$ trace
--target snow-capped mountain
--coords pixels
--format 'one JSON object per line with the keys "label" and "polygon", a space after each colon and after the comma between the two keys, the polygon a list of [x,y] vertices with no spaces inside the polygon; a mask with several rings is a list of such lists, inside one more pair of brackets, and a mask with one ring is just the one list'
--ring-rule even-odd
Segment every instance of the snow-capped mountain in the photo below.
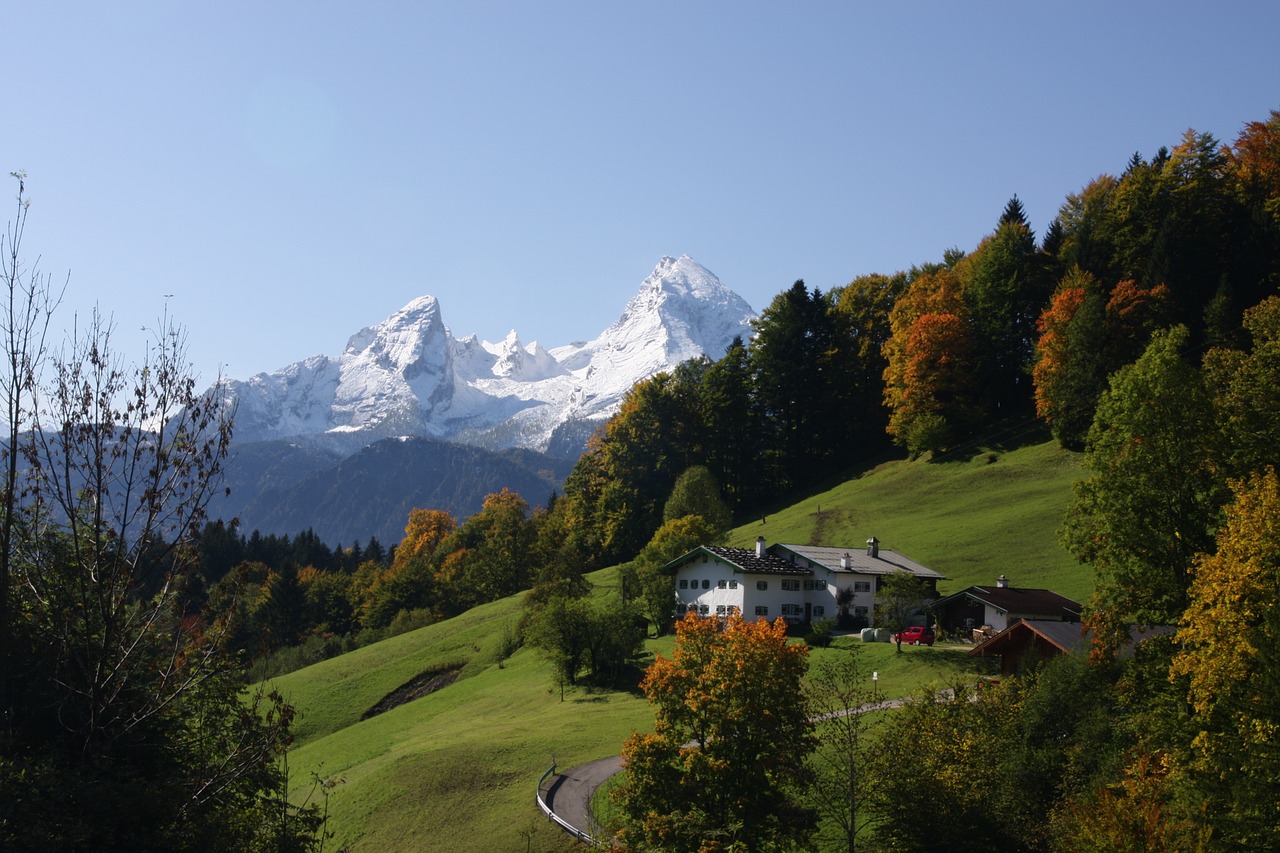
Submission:
{"label": "snow-capped mountain", "polygon": [[702,354],[718,359],[735,336],[749,337],[752,307],[689,256],[662,259],[615,323],[590,342],[545,349],[537,343],[523,344],[514,329],[502,343],[480,342],[474,335],[456,340],[444,322],[439,302],[432,296],[419,297],[378,325],[355,333],[340,356],[314,356],[275,371],[228,383],[227,400],[236,404],[236,440],[241,442],[323,436],[358,439],[361,444],[391,436],[416,435],[493,447],[522,447],[545,451],[557,426],[572,421],[600,421],[614,413],[633,383]]}

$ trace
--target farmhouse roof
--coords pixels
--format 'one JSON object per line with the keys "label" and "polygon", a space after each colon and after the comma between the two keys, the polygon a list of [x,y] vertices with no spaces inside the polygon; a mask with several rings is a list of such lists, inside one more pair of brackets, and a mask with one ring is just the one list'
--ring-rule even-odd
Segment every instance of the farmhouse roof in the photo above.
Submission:
{"label": "farmhouse roof", "polygon": [[811,570],[797,566],[791,561],[766,552],[761,555],[754,549],[719,546],[700,546],[665,565],[662,572],[674,572],[700,554],[709,555],[718,562],[727,563],[736,571],[753,574],[809,576],[813,574]]}
{"label": "farmhouse roof", "polygon": [[[1012,624],[1002,631],[980,643],[967,653],[972,656],[998,656],[1020,647],[1036,636],[1065,653],[1075,653],[1086,649],[1092,642],[1093,632],[1082,628],[1080,623],[1045,620],[1023,619]],[[1177,629],[1173,626],[1130,626],[1128,630],[1129,637],[1122,650],[1130,650],[1138,644],[1151,637],[1169,634]]]}
{"label": "farmhouse roof", "polygon": [[1082,607],[1079,603],[1048,589],[1001,586],[972,586],[936,601],[932,606],[936,611],[962,599],[968,598],[990,606],[1003,613],[1014,615],[1068,618],[1078,620]]}
{"label": "farmhouse roof", "polygon": [[923,579],[946,580],[945,576],[894,551],[877,547],[873,556],[862,548],[846,547],[834,547],[777,543],[769,551],[794,563],[796,558],[802,558],[835,573],[852,573],[868,575],[886,575],[905,570]]}

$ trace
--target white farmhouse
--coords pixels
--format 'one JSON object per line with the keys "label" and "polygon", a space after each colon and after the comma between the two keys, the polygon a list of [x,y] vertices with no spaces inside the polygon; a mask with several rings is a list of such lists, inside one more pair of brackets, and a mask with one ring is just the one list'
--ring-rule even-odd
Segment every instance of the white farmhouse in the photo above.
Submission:
{"label": "white farmhouse", "polygon": [[867,542],[866,550],[823,546],[776,544],[767,548],[762,536],[753,549],[703,545],[667,564],[662,571],[675,577],[675,611],[678,618],[691,611],[704,616],[726,616],[734,611],[749,619],[784,617],[788,622],[799,623],[840,615],[836,599],[845,589],[844,604],[855,628],[869,625],[874,611],[874,600],[882,578],[897,571],[907,571],[926,581],[934,591],[942,575],[895,552],[881,548],[874,536]]}

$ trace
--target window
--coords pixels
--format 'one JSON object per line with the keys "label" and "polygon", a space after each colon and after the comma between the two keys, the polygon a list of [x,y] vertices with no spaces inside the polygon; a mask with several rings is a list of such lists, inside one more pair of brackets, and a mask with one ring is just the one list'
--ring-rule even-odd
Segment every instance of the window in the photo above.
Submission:
{"label": "window", "polygon": [[726,615],[726,605],[717,605],[716,608],[716,615],[722,617]]}
{"label": "window", "polygon": [[755,616],[768,616],[769,610],[768,606],[762,605],[757,605],[755,608]]}
{"label": "window", "polygon": [[794,604],[782,604],[781,611],[783,616],[796,616],[801,615],[802,609],[800,605]]}
{"label": "window", "polygon": [[678,583],[679,589],[687,589],[689,585],[688,579],[680,579]]}
{"label": "window", "polygon": [[805,590],[825,591],[827,587],[827,584],[825,580],[817,579],[812,580],[806,580],[804,583]]}
{"label": "window", "polygon": [[717,589],[727,589],[727,580],[723,579],[720,579],[717,584]]}
{"label": "window", "polygon": [[823,617],[825,610],[824,606],[820,605],[815,605],[812,609],[812,615],[815,617]]}
{"label": "window", "polygon": [[766,591],[768,588],[768,581],[757,581],[756,588],[760,591]]}
{"label": "window", "polygon": [[784,579],[781,583],[782,590],[787,591],[798,591],[801,589],[799,580],[790,580]]}
{"label": "window", "polygon": [[741,612],[739,607],[735,605],[728,605],[728,612],[732,615],[737,615]]}
{"label": "window", "polygon": [[698,604],[689,604],[686,611],[696,613],[698,612]]}
{"label": "window", "polygon": [[699,605],[699,613],[702,615],[709,615],[709,605],[705,604]]}
{"label": "window", "polygon": [[868,608],[863,606],[855,606],[854,611],[855,617],[865,619],[868,615]]}
{"label": "window", "polygon": [[871,583],[868,581],[855,581],[853,586],[855,592],[871,592]]}
{"label": "window", "polygon": [[729,582],[729,589],[738,589],[738,581],[735,579],[731,579]]}
{"label": "window", "polygon": [[702,579],[702,589],[707,590],[705,589],[710,589],[710,579]]}

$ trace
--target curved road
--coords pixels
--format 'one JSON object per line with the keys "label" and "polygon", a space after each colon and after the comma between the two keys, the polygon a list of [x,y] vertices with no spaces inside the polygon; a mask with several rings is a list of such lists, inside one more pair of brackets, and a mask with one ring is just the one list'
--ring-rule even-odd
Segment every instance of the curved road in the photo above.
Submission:
{"label": "curved road", "polygon": [[549,778],[543,797],[546,805],[555,815],[584,834],[589,835],[592,828],[590,817],[590,800],[598,787],[622,769],[622,756],[611,756],[571,768]]}
{"label": "curved road", "polygon": [[[622,769],[622,756],[611,756],[574,767],[550,777],[541,793],[546,806],[561,820],[578,830],[581,836],[590,836],[592,827],[590,801],[598,787]],[[814,721],[852,714],[899,707],[906,702],[904,698],[869,703],[855,709],[846,709],[814,718]],[[944,690],[938,695],[946,695],[952,691]]]}

